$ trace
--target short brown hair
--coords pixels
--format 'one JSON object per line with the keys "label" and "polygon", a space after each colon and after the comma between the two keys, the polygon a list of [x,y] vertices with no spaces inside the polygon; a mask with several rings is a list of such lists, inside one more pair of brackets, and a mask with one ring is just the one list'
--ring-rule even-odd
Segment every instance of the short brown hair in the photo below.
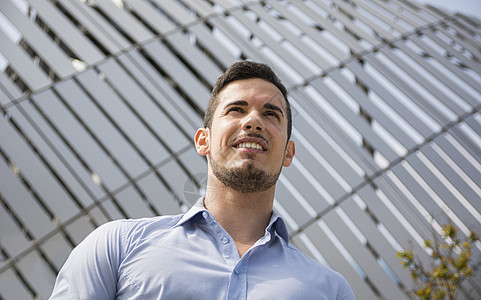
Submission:
{"label": "short brown hair", "polygon": [[273,70],[266,64],[249,61],[241,61],[233,64],[219,77],[212,91],[204,117],[204,128],[211,128],[213,115],[219,103],[218,98],[219,93],[229,84],[234,81],[240,80],[257,78],[265,80],[275,85],[281,92],[286,102],[286,111],[288,123],[287,136],[289,141],[291,135],[292,127],[292,121],[291,110],[287,95],[287,90]]}

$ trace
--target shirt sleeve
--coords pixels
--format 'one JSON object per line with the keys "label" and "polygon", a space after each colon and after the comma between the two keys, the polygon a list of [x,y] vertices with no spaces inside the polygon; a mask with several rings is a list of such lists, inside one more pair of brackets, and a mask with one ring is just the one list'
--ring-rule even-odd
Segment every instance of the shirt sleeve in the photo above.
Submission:
{"label": "shirt sleeve", "polygon": [[338,295],[336,298],[338,300],[356,300],[355,296],[350,286],[347,281],[343,276],[340,285],[340,287]]}
{"label": "shirt sleeve", "polygon": [[115,299],[118,274],[118,270],[122,257],[122,221],[114,221],[105,224],[97,228],[82,241],[72,252],[58,274],[52,294],[50,299]]}

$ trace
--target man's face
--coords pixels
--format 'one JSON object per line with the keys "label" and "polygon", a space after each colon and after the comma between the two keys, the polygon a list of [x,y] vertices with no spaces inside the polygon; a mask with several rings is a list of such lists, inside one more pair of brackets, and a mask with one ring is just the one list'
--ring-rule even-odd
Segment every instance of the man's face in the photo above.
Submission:
{"label": "man's face", "polygon": [[[212,172],[222,182],[229,187],[246,192],[258,192],[266,190],[273,186],[277,180],[282,166],[289,166],[295,153],[293,141],[287,141],[287,122],[286,103],[282,94],[274,84],[261,79],[247,79],[232,82],[223,89],[218,96],[219,103],[214,114],[211,129],[203,129],[207,139],[205,151],[200,155],[207,155]],[[196,145],[198,140],[196,134]]]}

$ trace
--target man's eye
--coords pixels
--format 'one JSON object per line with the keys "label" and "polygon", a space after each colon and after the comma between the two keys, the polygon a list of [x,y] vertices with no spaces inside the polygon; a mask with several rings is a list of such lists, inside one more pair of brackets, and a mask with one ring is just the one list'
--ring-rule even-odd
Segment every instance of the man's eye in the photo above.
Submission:
{"label": "man's eye", "polygon": [[242,112],[243,110],[242,108],[238,107],[233,107],[229,109],[228,112],[228,113],[231,112]]}
{"label": "man's eye", "polygon": [[273,116],[278,119],[279,119],[279,117],[277,113],[273,111],[266,111],[264,114],[264,115],[269,116]]}

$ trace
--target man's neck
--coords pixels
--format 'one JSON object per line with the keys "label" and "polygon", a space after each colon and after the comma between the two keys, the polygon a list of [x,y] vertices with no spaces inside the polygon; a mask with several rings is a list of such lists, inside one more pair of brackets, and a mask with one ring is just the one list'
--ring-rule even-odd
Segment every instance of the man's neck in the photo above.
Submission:
{"label": "man's neck", "polygon": [[257,193],[243,193],[232,189],[225,186],[221,183],[214,180],[215,184],[209,183],[204,202],[205,207],[212,213],[218,223],[229,233],[236,243],[240,257],[244,254],[257,240],[263,236],[271,217],[275,190],[275,186],[266,191]]}

